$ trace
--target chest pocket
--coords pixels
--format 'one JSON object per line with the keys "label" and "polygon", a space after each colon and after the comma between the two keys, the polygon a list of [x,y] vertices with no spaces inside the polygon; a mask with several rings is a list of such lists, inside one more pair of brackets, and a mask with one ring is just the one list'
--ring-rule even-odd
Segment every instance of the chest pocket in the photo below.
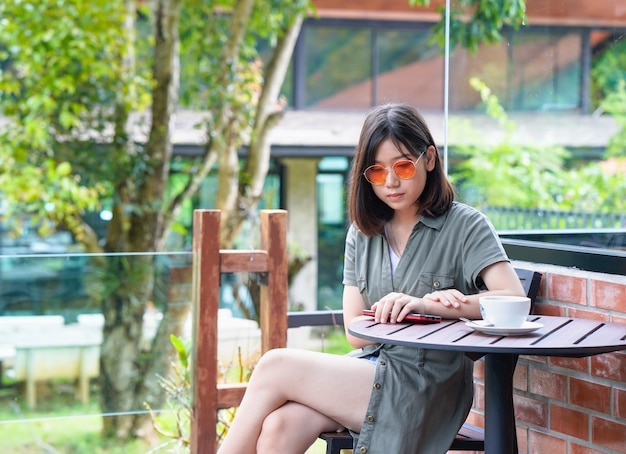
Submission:
{"label": "chest pocket", "polygon": [[418,281],[418,285],[416,293],[416,296],[421,297],[428,293],[430,293],[454,287],[454,277],[450,275],[431,273],[422,273]]}

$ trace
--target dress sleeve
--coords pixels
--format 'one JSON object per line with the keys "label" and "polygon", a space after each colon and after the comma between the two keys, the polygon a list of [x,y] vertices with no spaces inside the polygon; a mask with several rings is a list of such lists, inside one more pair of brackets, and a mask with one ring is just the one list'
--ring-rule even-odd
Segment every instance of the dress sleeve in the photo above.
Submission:
{"label": "dress sleeve", "polygon": [[344,258],[343,277],[343,285],[357,286],[355,256],[356,252],[357,228],[352,224],[349,229],[346,237]]}
{"label": "dress sleeve", "polygon": [[482,279],[479,278],[481,271],[488,266],[498,262],[509,260],[495,229],[486,216],[482,213],[477,211],[467,221],[465,230],[466,233],[464,245],[464,256],[465,270],[475,286],[482,287]]}

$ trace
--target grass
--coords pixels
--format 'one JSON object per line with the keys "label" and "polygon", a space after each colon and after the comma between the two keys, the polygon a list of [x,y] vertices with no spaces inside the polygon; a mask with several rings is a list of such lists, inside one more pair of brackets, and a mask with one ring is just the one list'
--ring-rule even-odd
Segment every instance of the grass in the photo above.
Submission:
{"label": "grass", "polygon": [[82,454],[146,454],[153,448],[141,439],[124,442],[101,439],[100,434],[102,426],[102,417],[96,396],[97,392],[93,392],[91,400],[88,404],[77,403],[69,383],[54,381],[47,389],[47,394],[39,399],[36,410],[28,410],[16,385],[0,389],[0,451],[15,454],[39,454],[43,453]]}

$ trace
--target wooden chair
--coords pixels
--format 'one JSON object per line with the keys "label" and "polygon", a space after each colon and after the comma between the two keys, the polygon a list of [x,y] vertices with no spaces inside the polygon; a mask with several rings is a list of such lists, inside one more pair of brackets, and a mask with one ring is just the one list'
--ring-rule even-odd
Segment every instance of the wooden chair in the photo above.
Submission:
{"label": "wooden chair", "polygon": [[[318,311],[314,312],[291,312],[288,316],[288,327],[311,326],[323,326],[343,324],[343,316],[341,311]],[[459,431],[450,448],[451,451],[484,451],[484,432],[483,428],[465,422]],[[339,454],[341,450],[353,448],[353,440],[350,434],[345,432],[328,432],[320,434],[320,438],[326,441],[327,445],[326,454]],[[516,268],[517,273],[529,298],[531,298],[531,313],[540,288],[541,274],[529,269]]]}

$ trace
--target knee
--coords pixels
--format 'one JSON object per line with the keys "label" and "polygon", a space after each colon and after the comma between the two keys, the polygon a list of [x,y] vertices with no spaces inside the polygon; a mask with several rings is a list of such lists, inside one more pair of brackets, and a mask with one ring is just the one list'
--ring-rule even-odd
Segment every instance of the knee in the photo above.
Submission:
{"label": "knee", "polygon": [[248,387],[258,388],[259,387],[264,388],[268,386],[272,388],[275,388],[278,382],[285,379],[286,375],[284,372],[284,365],[287,361],[287,354],[286,349],[275,349],[267,352],[262,356],[254,367],[254,369],[249,381]]}
{"label": "knee", "polygon": [[283,451],[286,435],[298,428],[290,427],[290,419],[285,412],[279,408],[267,416],[263,422],[261,432],[257,441],[257,453],[278,453]]}
{"label": "knee", "polygon": [[253,375],[262,376],[270,374],[274,374],[288,361],[289,351],[285,348],[279,348],[267,351],[259,360],[259,362],[255,365]]}

